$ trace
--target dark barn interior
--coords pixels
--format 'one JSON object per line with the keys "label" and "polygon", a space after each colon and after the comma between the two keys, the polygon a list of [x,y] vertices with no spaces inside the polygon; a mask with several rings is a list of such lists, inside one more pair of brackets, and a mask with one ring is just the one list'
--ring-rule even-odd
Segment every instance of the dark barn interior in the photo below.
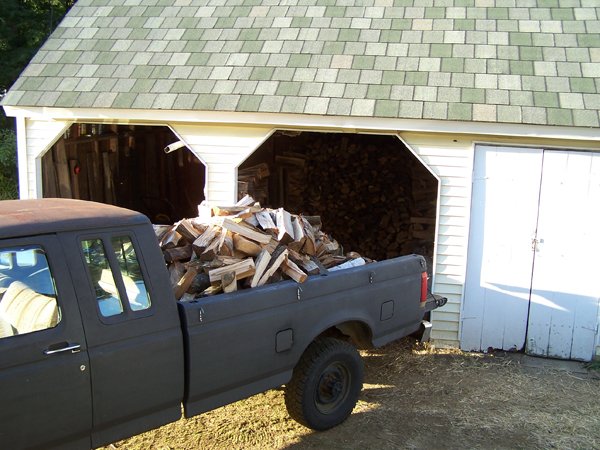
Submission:
{"label": "dark barn interior", "polygon": [[264,206],[276,208],[282,206],[290,212],[321,216],[324,230],[345,246],[344,251],[355,251],[370,258],[380,260],[411,253],[423,254],[428,258],[430,268],[434,248],[438,181],[396,136],[356,134],[300,132],[277,132],[240,166],[238,173],[238,195],[250,194]]}
{"label": "dark barn interior", "polygon": [[166,155],[163,148],[179,139],[168,127],[160,126],[85,124],[72,124],[65,134],[42,158],[43,196],[83,199],[112,204],[136,210],[145,214],[155,223],[172,223],[182,218],[197,216],[197,205],[204,199],[205,167],[186,147]]}

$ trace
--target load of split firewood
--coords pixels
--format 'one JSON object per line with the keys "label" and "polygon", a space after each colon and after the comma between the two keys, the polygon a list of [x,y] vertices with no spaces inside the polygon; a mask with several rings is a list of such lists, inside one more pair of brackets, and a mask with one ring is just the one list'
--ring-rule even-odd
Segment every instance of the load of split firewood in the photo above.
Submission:
{"label": "load of split firewood", "polygon": [[366,264],[373,261],[354,252],[344,254],[342,246],[332,237],[321,230],[321,217],[290,214],[282,208],[274,209],[263,208],[247,195],[232,207],[212,207],[196,218],[182,220],[171,226],[155,225],[154,229],[167,264],[176,299],[186,301],[223,292],[232,292],[238,289],[260,286],[285,279],[291,279],[302,284],[309,276]]}

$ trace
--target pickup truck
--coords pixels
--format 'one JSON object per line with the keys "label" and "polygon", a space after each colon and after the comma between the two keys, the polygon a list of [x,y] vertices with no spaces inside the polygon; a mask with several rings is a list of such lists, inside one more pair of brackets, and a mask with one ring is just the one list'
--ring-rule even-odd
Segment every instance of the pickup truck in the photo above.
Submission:
{"label": "pickup truck", "polygon": [[142,214],[113,206],[76,200],[46,199],[0,201],[0,449],[97,447],[155,428],[184,416],[189,417],[285,384],[285,403],[291,416],[309,428],[324,431],[348,418],[362,389],[363,367],[357,348],[380,346],[419,330],[425,313],[445,303],[445,298],[428,294],[425,260],[421,256],[411,255],[311,277],[302,285],[290,280],[236,292],[182,302],[175,301],[164,260],[150,221]]}

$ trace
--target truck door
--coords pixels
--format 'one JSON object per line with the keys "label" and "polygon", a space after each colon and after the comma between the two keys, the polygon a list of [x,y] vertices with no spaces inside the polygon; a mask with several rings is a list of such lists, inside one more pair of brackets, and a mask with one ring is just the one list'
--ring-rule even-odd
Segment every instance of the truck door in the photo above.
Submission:
{"label": "truck door", "polygon": [[35,448],[89,448],[91,444],[90,435],[92,420],[90,374],[87,348],[77,303],[62,249],[55,236],[47,235],[31,238],[0,241],[0,449]]}
{"label": "truck door", "polygon": [[62,235],[64,247],[70,249],[74,255],[69,261],[79,300],[86,335],[91,366],[93,417],[92,446],[95,448],[176,420],[180,417],[184,386],[183,339],[175,300],[171,291],[163,257],[159,250],[152,228],[148,226],[137,229],[107,230],[94,234]]}

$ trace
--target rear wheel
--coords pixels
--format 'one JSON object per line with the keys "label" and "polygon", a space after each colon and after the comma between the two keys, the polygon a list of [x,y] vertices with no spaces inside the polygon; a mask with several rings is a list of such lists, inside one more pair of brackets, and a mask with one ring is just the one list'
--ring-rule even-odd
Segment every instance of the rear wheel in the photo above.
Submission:
{"label": "rear wheel", "polygon": [[351,413],[357,401],[363,382],[363,365],[362,360],[356,349],[350,343],[334,338],[323,338],[315,341],[309,346],[294,370],[292,380],[286,385],[285,394],[286,407],[291,417],[303,425],[316,430],[326,430],[343,422]]}

